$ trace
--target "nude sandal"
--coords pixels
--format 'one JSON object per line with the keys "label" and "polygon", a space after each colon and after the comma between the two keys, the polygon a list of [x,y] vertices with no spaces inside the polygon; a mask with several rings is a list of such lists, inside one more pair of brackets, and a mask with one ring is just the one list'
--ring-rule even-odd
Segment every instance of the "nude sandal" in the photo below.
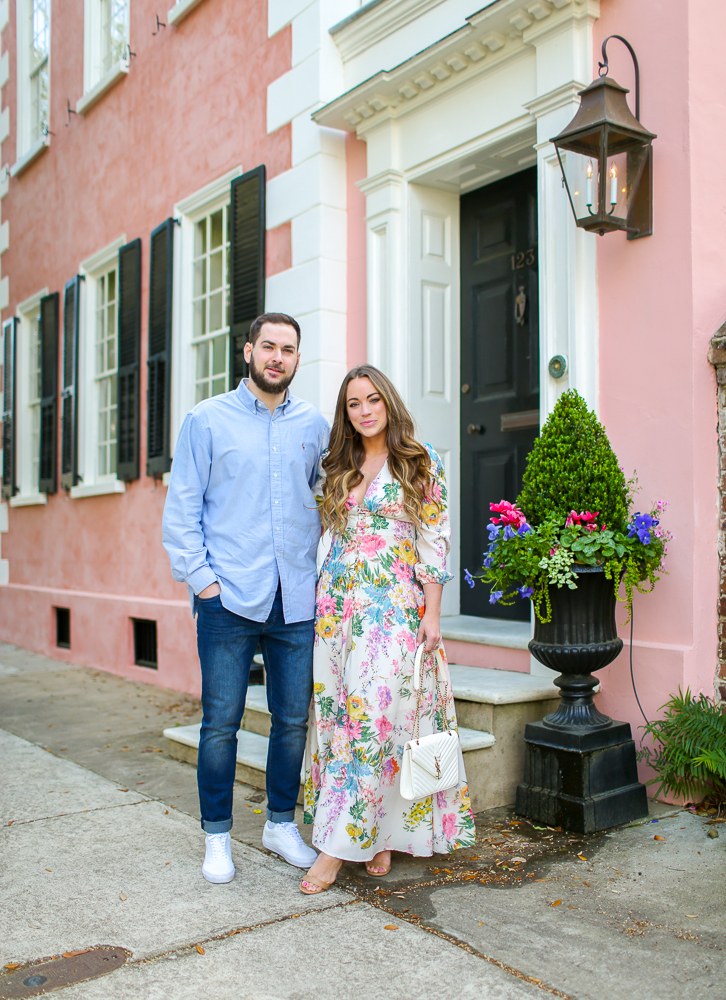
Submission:
{"label": "nude sandal", "polygon": [[[329,882],[313,876],[307,875],[300,883],[300,892],[307,895],[314,895],[326,891],[331,888],[335,881]],[[303,885],[304,880],[318,886],[318,888],[314,890],[307,888]]]}
{"label": "nude sandal", "polygon": [[391,866],[390,862],[387,866],[383,864],[376,865],[376,866],[385,870],[379,871],[372,871],[367,862],[365,867],[368,874],[373,877],[381,877],[386,875],[391,872]]}

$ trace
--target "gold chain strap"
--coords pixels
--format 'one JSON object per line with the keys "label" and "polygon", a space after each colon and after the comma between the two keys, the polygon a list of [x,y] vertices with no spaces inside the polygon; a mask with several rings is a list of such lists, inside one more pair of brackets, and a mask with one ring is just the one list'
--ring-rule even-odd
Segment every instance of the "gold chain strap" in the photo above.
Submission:
{"label": "gold chain strap", "polygon": [[436,693],[436,698],[432,705],[432,715],[434,728],[436,723],[436,706],[440,701],[443,705],[443,715],[445,731],[450,732],[447,708],[448,692],[448,682],[444,682],[444,694],[442,698],[439,679],[438,662],[438,655],[424,652],[422,656],[422,665],[420,683],[416,695],[416,707],[412,732],[412,738],[418,742],[420,737],[420,720],[421,700],[424,684],[424,662],[427,655],[434,660],[434,681]]}

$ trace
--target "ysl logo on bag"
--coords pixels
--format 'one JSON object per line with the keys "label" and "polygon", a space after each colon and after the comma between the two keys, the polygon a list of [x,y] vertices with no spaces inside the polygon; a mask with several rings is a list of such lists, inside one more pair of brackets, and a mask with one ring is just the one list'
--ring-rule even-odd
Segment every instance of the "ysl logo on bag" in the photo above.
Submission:
{"label": "ysl logo on bag", "polygon": [[440,761],[438,756],[434,756],[434,762],[436,770],[436,776],[437,780],[441,780],[441,774]]}

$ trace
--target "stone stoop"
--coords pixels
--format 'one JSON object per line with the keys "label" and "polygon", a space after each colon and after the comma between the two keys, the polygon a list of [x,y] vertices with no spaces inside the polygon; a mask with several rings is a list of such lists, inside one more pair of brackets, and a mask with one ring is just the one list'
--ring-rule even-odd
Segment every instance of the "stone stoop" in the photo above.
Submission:
{"label": "stone stoop", "polygon": [[[450,665],[461,743],[474,812],[514,802],[517,784],[522,780],[524,771],[524,727],[529,722],[538,720],[555,708],[559,700],[558,689],[547,679],[518,672],[476,667]],[[236,779],[254,787],[264,788],[270,717],[264,686],[259,685],[248,688],[246,707],[238,737]],[[196,765],[201,724],[164,729],[171,757]],[[298,801],[302,803],[302,788]]]}

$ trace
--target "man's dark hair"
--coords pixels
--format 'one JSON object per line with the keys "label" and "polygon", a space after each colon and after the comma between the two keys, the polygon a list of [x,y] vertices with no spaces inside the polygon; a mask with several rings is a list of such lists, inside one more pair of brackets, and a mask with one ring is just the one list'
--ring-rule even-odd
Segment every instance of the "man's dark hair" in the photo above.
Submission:
{"label": "man's dark hair", "polygon": [[252,323],[249,331],[248,338],[249,342],[254,346],[259,337],[262,326],[266,323],[278,324],[291,326],[296,332],[297,336],[297,345],[299,350],[301,335],[300,326],[294,318],[286,314],[280,313],[266,313],[257,317]]}

